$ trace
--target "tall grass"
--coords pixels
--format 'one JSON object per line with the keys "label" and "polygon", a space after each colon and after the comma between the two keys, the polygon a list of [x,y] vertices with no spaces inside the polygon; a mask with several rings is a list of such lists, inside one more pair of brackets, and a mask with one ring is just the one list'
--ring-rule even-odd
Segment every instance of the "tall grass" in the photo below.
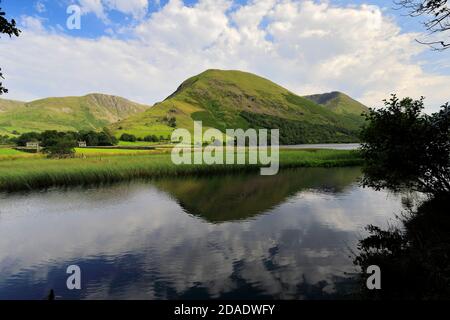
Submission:
{"label": "tall grass", "polygon": [[32,158],[41,157],[43,156],[35,153],[29,153],[16,150],[10,147],[0,147],[0,161],[7,160],[11,160],[27,158]]}
{"label": "tall grass", "polygon": [[[135,179],[143,179],[172,176],[203,175],[250,171],[256,171],[260,169],[261,165],[183,165],[177,166],[172,163],[170,154],[159,154],[143,155],[137,154],[119,156],[115,155],[68,159],[49,159],[41,158],[8,160],[0,161],[0,191],[14,191],[40,189],[51,187],[99,184],[104,184]],[[280,168],[309,167],[329,167],[358,165],[362,162],[357,152],[353,151],[313,150],[281,150],[280,155]]]}

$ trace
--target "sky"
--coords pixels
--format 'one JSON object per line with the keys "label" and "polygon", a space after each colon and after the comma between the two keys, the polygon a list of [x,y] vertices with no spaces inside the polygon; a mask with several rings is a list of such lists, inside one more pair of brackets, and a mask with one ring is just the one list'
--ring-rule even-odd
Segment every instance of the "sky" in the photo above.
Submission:
{"label": "sky", "polygon": [[[150,105],[162,100],[172,93],[182,81],[207,69],[228,69],[248,71],[270,79],[299,95],[342,91],[371,107],[378,107],[391,93],[418,98],[425,95],[427,111],[436,111],[444,103],[450,100],[450,51],[436,52],[414,40],[425,38],[420,18],[407,17],[405,11],[397,10],[391,0],[335,0],[321,1],[299,0],[46,0],[2,0],[0,6],[7,14],[7,18],[15,18],[23,32],[19,38],[0,37],[0,66],[6,78],[3,82],[11,92],[2,98],[27,101],[50,96],[84,95],[93,92],[112,94]],[[67,28],[68,8],[71,4],[80,7],[80,29]]]}

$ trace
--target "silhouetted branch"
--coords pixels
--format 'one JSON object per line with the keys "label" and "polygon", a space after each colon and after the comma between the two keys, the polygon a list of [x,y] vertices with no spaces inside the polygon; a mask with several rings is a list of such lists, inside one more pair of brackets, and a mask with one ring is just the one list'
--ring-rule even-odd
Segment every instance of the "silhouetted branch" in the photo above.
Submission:
{"label": "silhouetted branch", "polygon": [[[20,32],[21,32],[16,26],[16,22],[13,18],[10,22],[5,17],[5,11],[4,13],[0,7],[0,34],[6,34],[10,36],[10,37],[15,36],[19,36]],[[3,87],[2,83],[0,81],[0,95],[1,95],[8,92],[8,90],[7,89]],[[4,79],[3,75],[1,72],[1,68],[0,70],[0,79]]]}
{"label": "silhouetted branch", "polygon": [[[430,34],[445,32],[450,30],[450,8],[448,5],[448,0],[394,0],[394,2],[398,7],[398,9],[404,9],[408,10],[408,15],[412,17],[426,16],[430,18],[422,24]],[[429,45],[434,50],[440,51],[450,48],[450,43],[444,40],[432,41],[422,41],[418,40],[416,41],[422,44]]]}

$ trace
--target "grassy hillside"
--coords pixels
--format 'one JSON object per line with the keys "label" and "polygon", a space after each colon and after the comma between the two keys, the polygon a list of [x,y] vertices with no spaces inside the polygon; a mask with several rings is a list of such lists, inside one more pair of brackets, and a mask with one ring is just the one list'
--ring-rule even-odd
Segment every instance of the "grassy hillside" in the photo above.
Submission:
{"label": "grassy hillside", "polygon": [[20,101],[10,100],[4,99],[0,99],[0,114],[14,109],[17,108],[23,107],[25,104],[24,102]]}
{"label": "grassy hillside", "polygon": [[129,116],[133,114],[145,111],[148,107],[119,97],[100,94],[90,94],[82,97],[71,97],[49,98],[33,101],[29,103],[0,99],[0,134],[11,134],[15,131],[21,133],[33,131],[56,130],[62,131],[79,130],[97,130]]}
{"label": "grassy hillside", "polygon": [[335,91],[333,92],[306,96],[304,97],[318,104],[325,106],[333,111],[341,114],[345,113],[359,115],[368,111],[368,108],[364,105],[345,94],[340,92]]}
{"label": "grassy hillside", "polygon": [[204,127],[213,127],[223,131],[227,128],[280,128],[281,143],[291,144],[300,143],[339,142],[350,142],[357,141],[357,135],[361,122],[360,116],[349,117],[305,98],[299,96],[268,80],[250,73],[237,71],[208,70],[187,80],[168,98],[142,114],[132,116],[111,126],[118,136],[125,132],[141,137],[151,134],[169,136],[174,129],[173,122],[169,119],[176,119],[176,128],[186,128],[192,130],[194,120],[202,120]]}

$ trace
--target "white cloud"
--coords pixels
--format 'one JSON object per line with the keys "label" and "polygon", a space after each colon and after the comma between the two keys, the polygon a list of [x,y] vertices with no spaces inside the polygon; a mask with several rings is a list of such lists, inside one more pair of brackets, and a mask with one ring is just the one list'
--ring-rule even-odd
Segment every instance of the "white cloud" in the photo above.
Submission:
{"label": "white cloud", "polygon": [[[417,61],[417,56],[427,48],[414,42],[417,34],[402,32],[396,23],[384,14],[381,8],[367,5],[348,7],[339,7],[324,3],[319,4],[311,1],[277,0],[259,0],[240,6],[225,0],[202,0],[194,6],[187,6],[180,0],[172,0],[157,12],[145,18],[131,32],[132,39],[123,40],[104,37],[94,40],[72,37],[65,34],[52,32],[38,32],[33,28],[26,28],[20,38],[12,40],[2,39],[2,46],[7,50],[1,50],[0,55],[12,98],[28,99],[46,96],[80,94],[96,91],[116,94],[150,104],[166,97],[185,79],[208,68],[241,69],[260,74],[300,94],[306,94],[332,90],[342,90],[372,106],[381,105],[381,100],[393,93],[418,97],[422,95],[428,97],[428,105],[435,107],[449,99],[448,85],[450,76],[430,73]],[[134,15],[147,5],[147,1],[131,1],[126,5],[121,1],[79,0],[100,17],[105,15],[106,6]],[[4,52],[16,52],[13,58]]]}
{"label": "white cloud", "polygon": [[46,7],[44,1],[40,0],[35,3],[35,8],[38,13],[42,13],[46,12]]}
{"label": "white cloud", "polygon": [[106,11],[115,10],[123,13],[128,15],[132,15],[136,19],[142,19],[146,15],[148,8],[148,0],[78,0],[80,6],[81,6],[83,13],[93,13],[105,22],[109,22]]}
{"label": "white cloud", "polygon": [[[0,274],[3,280],[15,275],[20,278],[20,271],[26,270],[33,278],[45,283],[50,282],[49,256],[55,265],[69,265],[71,261],[97,257],[119,258],[135,253],[136,263],[128,267],[141,277],[133,280],[133,285],[142,286],[131,292],[124,286],[120,291],[124,298],[148,298],[153,288],[143,269],[171,280],[171,285],[180,296],[201,282],[212,297],[219,298],[221,294],[232,291],[236,284],[232,279],[233,274],[250,283],[257,283],[259,288],[269,294],[283,294],[279,298],[293,299],[298,291],[297,285],[307,279],[310,284],[325,280],[334,284],[333,276],[353,271],[352,261],[347,258],[348,249],[355,246],[363,227],[369,223],[385,227],[395,212],[402,210],[399,197],[352,186],[342,193],[334,194],[325,194],[312,190],[299,193],[288,201],[245,222],[212,224],[203,222],[200,218],[189,215],[167,194],[155,188],[138,184],[129,186],[119,185],[107,189],[46,193],[46,202],[40,194],[15,195],[2,200],[2,215],[0,251]],[[90,298],[120,298],[114,290],[108,290],[108,280],[102,278],[104,292],[96,286],[87,286],[89,294],[99,294]],[[269,270],[266,264],[268,260],[276,267]],[[233,268],[237,260],[241,263],[239,268]],[[46,248],[44,254],[35,248]]]}
{"label": "white cloud", "polygon": [[111,10],[116,10],[126,14],[131,14],[135,18],[142,18],[147,13],[148,7],[148,0],[104,0],[105,5]]}
{"label": "white cloud", "polygon": [[105,21],[106,23],[107,18],[104,9],[103,5],[102,0],[78,0],[83,13],[93,13],[99,18]]}
{"label": "white cloud", "polygon": [[32,32],[38,33],[41,32],[45,32],[45,29],[42,22],[42,19],[37,17],[27,16],[22,16],[21,19],[21,23],[23,27]]}

